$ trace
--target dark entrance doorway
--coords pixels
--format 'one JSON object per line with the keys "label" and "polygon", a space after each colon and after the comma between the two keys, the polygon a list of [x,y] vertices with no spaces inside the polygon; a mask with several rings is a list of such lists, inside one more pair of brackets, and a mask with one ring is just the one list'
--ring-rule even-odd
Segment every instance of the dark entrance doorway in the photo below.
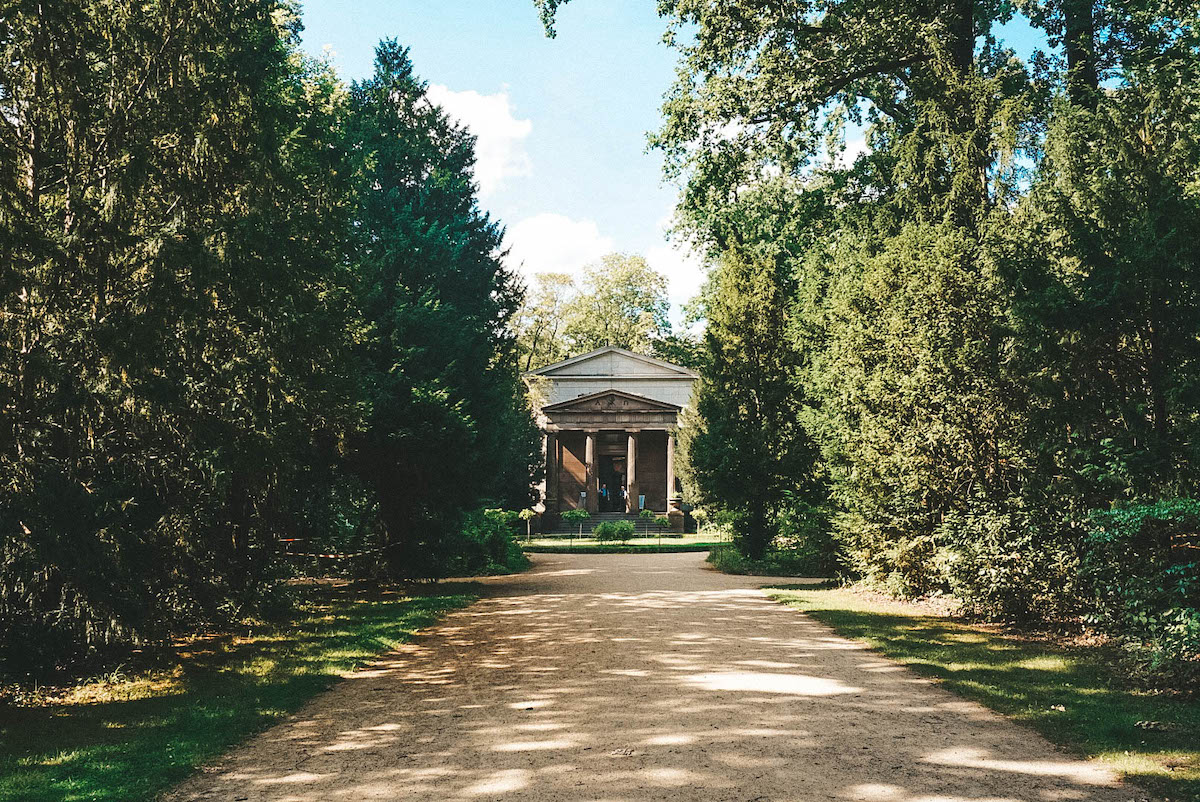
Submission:
{"label": "dark entrance doorway", "polygon": [[626,458],[622,456],[609,456],[601,455],[599,462],[598,478],[600,487],[599,512],[625,512],[625,502],[623,496],[623,489],[625,485],[625,470]]}

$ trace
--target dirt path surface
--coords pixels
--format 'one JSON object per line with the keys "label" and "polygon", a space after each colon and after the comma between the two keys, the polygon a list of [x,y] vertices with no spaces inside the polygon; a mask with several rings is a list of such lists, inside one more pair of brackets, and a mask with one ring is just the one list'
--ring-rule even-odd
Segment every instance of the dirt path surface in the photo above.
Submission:
{"label": "dirt path surface", "polygon": [[636,555],[536,555],[532,572],[488,581],[486,598],[452,615],[413,644],[321,695],[291,720],[260,735],[168,796],[169,801],[204,799],[292,802],[339,800],[521,801],[594,800],[637,802],[641,800],[963,802],[1086,800],[1122,802],[1142,796],[1091,764],[1071,759],[1040,738],[973,703],[965,701],[764,596],[757,588],[782,581],[728,576],[704,569],[703,554]]}

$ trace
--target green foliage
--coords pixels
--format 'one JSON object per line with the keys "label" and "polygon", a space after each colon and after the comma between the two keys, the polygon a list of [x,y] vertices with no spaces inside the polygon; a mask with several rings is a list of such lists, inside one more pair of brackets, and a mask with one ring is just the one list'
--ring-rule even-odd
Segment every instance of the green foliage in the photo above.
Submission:
{"label": "green foliage", "polygon": [[562,520],[570,524],[577,524],[579,528],[579,533],[582,534],[582,527],[590,517],[590,513],[584,509],[574,509],[563,512],[561,515]]}
{"label": "green foliage", "polygon": [[671,519],[667,516],[653,516],[653,522],[655,526],[657,526],[660,532],[664,531],[670,528],[671,524]]}
{"label": "green foliage", "polygon": [[[867,3],[811,10],[737,0],[717,7],[674,1],[659,4],[681,56],[678,82],[664,105],[664,125],[653,141],[668,156],[668,174],[685,179],[679,222],[721,263],[701,299],[710,322],[695,436],[686,444],[695,500],[731,513],[738,542],[760,553],[775,523],[779,483],[756,471],[777,456],[758,441],[749,399],[765,397],[799,436],[772,438],[773,443],[815,441],[823,458],[814,478],[828,480],[836,530],[851,568],[877,585],[905,595],[952,591],[980,614],[1007,618],[1062,617],[1078,613],[1080,534],[1089,511],[1119,500],[1167,495],[1194,484],[1197,325],[1197,134],[1200,117],[1196,19],[1190,8],[1168,4],[1151,15],[1123,6],[1100,15],[1078,3],[1021,7],[1063,52],[1064,61],[1024,63],[990,39],[1015,7],[966,2],[922,7]],[[866,124],[870,151],[851,164],[835,162],[848,120]],[[728,383],[738,364],[718,358],[722,341],[753,377],[769,376],[778,390]],[[779,317],[764,339],[762,316],[738,307],[730,285]],[[764,294],[744,264],[770,264],[776,291]],[[538,4],[548,23],[561,2]]]}
{"label": "green foliage", "polygon": [[819,568],[820,562],[813,563],[809,554],[778,548],[771,548],[759,558],[748,557],[732,544],[720,544],[712,548],[706,560],[717,570],[728,574],[758,576],[793,577],[803,577],[826,576]]}
{"label": "green foliage", "polygon": [[354,467],[375,488],[388,568],[397,576],[438,577],[449,569],[465,513],[489,497],[522,506],[530,497],[529,478],[536,460],[536,432],[519,383],[515,344],[507,326],[521,299],[515,278],[500,261],[502,229],[476,206],[472,173],[474,138],[426,99],[425,85],[416,78],[406,50],[390,40],[377,48],[375,75],[352,86],[346,144],[355,176],[353,253],[366,332],[359,349],[366,414],[363,428],[352,441]]}
{"label": "green foliage", "polygon": [[616,346],[640,353],[653,354],[654,342],[670,332],[666,278],[652,269],[642,256],[614,253],[585,268],[582,291],[575,296],[567,311],[565,337],[572,353],[583,353],[605,346]]}
{"label": "green foliage", "polygon": [[[664,123],[652,141],[666,156],[668,177],[684,182],[676,223],[717,265],[698,302],[708,321],[696,415],[682,441],[689,499],[729,519],[742,553],[761,557],[782,525],[785,491],[827,507],[837,545],[822,540],[822,522],[806,535],[823,555],[843,554],[849,569],[874,585],[905,596],[952,592],[973,614],[1006,619],[1072,619],[1086,612],[1089,515],[1117,504],[1187,495],[1198,481],[1200,334],[1200,20],[1192,3],[1099,6],[1085,2],[1010,4],[963,2],[923,5],[882,2],[789,5],[740,0],[716,4],[666,0],[658,6],[680,58],[677,82],[664,103]],[[1046,32],[1053,52],[1024,61],[993,36],[1017,12]],[[1163,621],[1160,650],[1178,655],[1192,625],[1191,607],[1176,597],[1150,616]],[[851,163],[841,159],[848,121],[864,125],[868,148]],[[549,31],[564,0],[534,0]],[[1138,581],[1160,588],[1164,569],[1139,562]],[[1132,618],[1119,626],[1157,643]]]}
{"label": "green foliage", "polygon": [[793,496],[782,507],[776,519],[778,532],[773,546],[778,559],[785,559],[798,567],[802,566],[808,575],[823,576],[833,576],[842,572],[839,545],[834,538],[828,511]]}
{"label": "green foliage", "polygon": [[720,544],[715,543],[681,542],[634,542],[621,543],[583,543],[567,542],[560,544],[536,544],[524,547],[527,552],[536,553],[625,554],[632,553],[690,553],[707,552]]}
{"label": "green foliage", "polygon": [[338,133],[345,113],[344,90],[324,67],[299,56],[297,20],[274,3],[247,0],[228,4],[184,3],[165,13],[157,5],[64,2],[45,9],[15,6],[5,12],[0,79],[5,173],[0,185],[0,418],[0,625],[5,659],[46,666],[72,661],[109,648],[159,640],[204,622],[226,620],[249,613],[275,578],[274,540],[326,506],[325,477],[336,443],[353,417],[353,393],[341,369],[347,353],[345,276],[339,247],[346,223]]}
{"label": "green foliage", "polygon": [[1185,685],[1200,679],[1200,555],[1200,501],[1181,499],[1148,505],[1127,505],[1093,515],[1084,545],[1081,574],[1091,618],[1102,627],[1122,637],[1137,662],[1151,674],[1169,674]]}
{"label": "green foliage", "polygon": [[518,311],[514,321],[523,368],[527,370],[606,346],[614,346],[691,366],[696,361],[698,344],[691,336],[672,334],[668,316],[669,306],[666,277],[652,269],[642,256],[613,253],[586,267],[581,288],[567,274],[547,273],[535,277],[535,288]]}
{"label": "green foliage", "polygon": [[655,518],[655,514],[653,510],[643,509],[638,513],[640,518],[646,521],[649,521]]}
{"label": "green foliage", "polygon": [[513,526],[517,513],[503,510],[486,509],[474,511],[465,516],[460,536],[448,544],[445,573],[450,576],[469,576],[510,573],[528,568],[529,563],[518,544]]}
{"label": "green foliage", "polygon": [[777,518],[787,497],[796,491],[810,487],[816,455],[799,420],[803,400],[795,380],[799,357],[790,341],[786,278],[777,260],[730,253],[723,258],[707,308],[708,322],[705,334],[705,368],[697,389],[695,414],[682,429],[686,458],[683,469],[700,503],[721,507],[732,515],[735,544],[751,559],[761,558],[778,532]]}
{"label": "green foliage", "polygon": [[759,558],[749,557],[734,544],[723,544],[713,550],[708,559],[719,571],[734,574],[770,576],[809,576],[832,577],[842,572],[827,512],[791,496],[781,507],[776,519],[778,533],[770,548]]}
{"label": "green foliage", "polygon": [[635,527],[632,521],[624,520],[616,521],[603,521],[593,529],[593,535],[597,541],[610,541],[614,540],[627,541],[635,535]]}
{"label": "green foliage", "polygon": [[429,102],[402,48],[384,42],[374,77],[348,88],[324,65],[300,55],[299,22],[291,6],[250,0],[225,4],[137,5],[70,1],[43,8],[17,6],[4,16],[0,85],[5,180],[0,183],[0,468],[0,619],[2,657],[34,669],[74,663],[106,650],[160,641],[199,626],[245,618],[261,606],[284,571],[277,558],[280,538],[297,539],[307,551],[341,550],[382,556],[381,573],[431,577],[448,571],[466,513],[489,499],[515,507],[529,504],[538,437],[520,385],[510,319],[521,298],[515,279],[499,260],[500,230],[474,203],[474,139]]}
{"label": "green foliage", "polygon": [[523,371],[528,371],[567,358],[570,354],[569,346],[564,337],[563,333],[572,303],[577,293],[577,288],[571,275],[562,273],[539,273],[534,277],[535,285],[531,292],[527,293],[513,322],[517,337]]}
{"label": "green foliage", "polygon": [[[934,540],[938,545],[933,561],[928,564],[938,575],[926,578],[926,585],[915,584],[902,595],[918,595],[943,583],[963,602],[965,611],[977,617],[1015,621],[1075,619],[1081,612],[1079,558],[1076,544],[1046,512],[1037,516],[1021,511],[1003,512],[976,510],[948,515]],[[904,574],[919,577],[919,572],[910,569]]]}

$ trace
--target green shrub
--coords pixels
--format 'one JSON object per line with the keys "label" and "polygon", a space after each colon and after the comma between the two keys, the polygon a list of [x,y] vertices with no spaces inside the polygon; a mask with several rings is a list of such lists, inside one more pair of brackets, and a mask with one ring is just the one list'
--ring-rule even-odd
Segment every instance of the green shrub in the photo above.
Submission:
{"label": "green shrub", "polygon": [[1200,501],[1179,498],[1150,505],[1131,505],[1092,514],[1083,550],[1081,579],[1091,607],[1090,622],[1121,638],[1143,671],[1190,683],[1200,678],[1200,564],[1195,541],[1200,530]]}
{"label": "green shrub", "polygon": [[516,539],[512,525],[517,513],[492,509],[475,511],[466,517],[456,547],[450,551],[453,556],[448,567],[448,575],[461,576],[507,573],[525,569],[529,564]]}
{"label": "green shrub", "polygon": [[665,531],[669,529],[671,525],[671,519],[667,516],[653,516],[653,523],[657,526],[660,531]]}
{"label": "green shrub", "polygon": [[939,530],[939,547],[931,562],[931,568],[945,579],[951,592],[963,603],[964,611],[976,617],[1015,621],[1076,619],[1080,613],[1078,549],[1059,523],[1023,512],[972,511],[947,516]]}
{"label": "green shrub", "polygon": [[531,529],[533,521],[538,517],[538,513],[533,509],[526,508],[521,510],[518,515],[521,521],[525,522],[525,529],[526,539],[530,538],[532,533]]}
{"label": "green shrub", "polygon": [[605,541],[618,540],[623,542],[628,540],[635,534],[635,525],[630,521],[622,520],[620,521],[605,521],[596,526],[593,531],[594,537],[599,541]]}
{"label": "green shrub", "polygon": [[830,576],[821,570],[821,562],[813,563],[809,554],[801,552],[773,549],[767,551],[762,559],[755,560],[745,556],[733,544],[721,544],[712,548],[706,560],[722,573],[742,575],[767,576]]}
{"label": "green shrub", "polygon": [[644,520],[649,521],[653,520],[655,518],[655,514],[652,510],[648,509],[642,509],[639,513],[639,517]]}
{"label": "green shrub", "polygon": [[830,576],[841,570],[838,549],[833,536],[829,513],[824,509],[794,498],[776,516],[777,535],[770,551],[777,554],[788,555],[785,561],[798,566],[803,566],[809,575]]}

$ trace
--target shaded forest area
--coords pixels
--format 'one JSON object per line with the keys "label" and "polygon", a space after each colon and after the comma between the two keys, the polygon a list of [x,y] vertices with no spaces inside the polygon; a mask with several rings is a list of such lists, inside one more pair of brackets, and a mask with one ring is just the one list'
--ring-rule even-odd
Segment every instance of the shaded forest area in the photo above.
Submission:
{"label": "shaded forest area", "polygon": [[[1189,0],[993,0],[792,2],[664,0],[657,5],[679,56],[678,80],[664,102],[662,128],[650,137],[683,187],[675,228],[693,240],[714,267],[700,304],[707,323],[696,414],[686,444],[694,501],[725,516],[743,553],[755,559],[777,548],[801,548],[837,562],[844,573],[899,595],[954,594],[970,613],[989,618],[1096,627],[1120,637],[1142,670],[1191,682],[1200,679],[1200,506],[1194,499],[1200,460],[1200,11]],[[1003,43],[1001,26],[1017,18],[1038,33],[1045,45],[1026,59]],[[535,0],[550,31],[561,0]],[[847,132],[862,131],[863,141],[849,149]]]}
{"label": "shaded forest area", "polygon": [[521,387],[511,321],[523,291],[501,260],[502,229],[476,203],[473,137],[430,102],[404,48],[389,40],[379,45],[373,76],[348,85],[299,49],[299,8],[271,0],[169,1],[140,4],[113,2],[6,3],[0,17],[0,154],[5,172],[0,192],[0,658],[8,672],[39,671],[285,606],[281,539],[305,551],[367,554],[384,577],[423,578],[475,570],[491,558],[497,524],[482,508],[528,506],[538,437]]}

